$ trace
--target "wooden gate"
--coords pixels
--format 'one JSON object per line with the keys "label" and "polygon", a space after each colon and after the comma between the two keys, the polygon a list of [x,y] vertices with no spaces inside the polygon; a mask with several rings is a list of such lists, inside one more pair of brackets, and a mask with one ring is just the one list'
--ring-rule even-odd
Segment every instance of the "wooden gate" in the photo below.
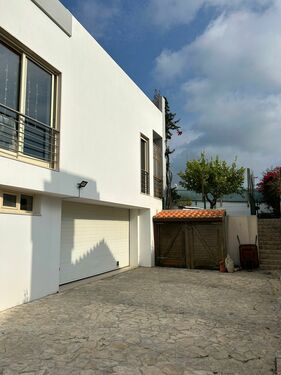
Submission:
{"label": "wooden gate", "polygon": [[162,266],[188,268],[199,268],[218,269],[220,260],[225,257],[223,223],[221,222],[168,222],[164,223],[158,222],[154,222],[155,238],[155,265]]}

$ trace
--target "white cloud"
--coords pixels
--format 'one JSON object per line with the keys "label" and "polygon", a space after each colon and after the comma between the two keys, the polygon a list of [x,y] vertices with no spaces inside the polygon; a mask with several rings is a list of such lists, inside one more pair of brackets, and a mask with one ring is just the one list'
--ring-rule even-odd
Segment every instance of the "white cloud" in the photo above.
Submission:
{"label": "white cloud", "polygon": [[156,76],[160,79],[165,79],[171,80],[181,75],[182,72],[187,68],[186,63],[186,59],[182,58],[182,54],[181,51],[178,53],[173,52],[170,50],[163,50],[160,55],[156,58]]}
{"label": "white cloud", "polygon": [[163,29],[168,29],[173,26],[183,24],[188,24],[194,19],[201,8],[205,8],[212,7],[220,10],[223,9],[224,11],[242,9],[262,9],[269,6],[275,0],[151,0],[148,11],[152,20],[155,24]]}
{"label": "white cloud", "polygon": [[280,44],[281,28],[280,16],[281,12],[278,7],[273,7],[264,13],[237,12],[228,16],[222,15],[209,25],[208,29],[192,43],[185,46],[177,51],[163,51],[156,60],[156,71],[158,76],[163,79],[173,79],[187,73],[203,76],[211,77],[216,83],[217,88],[240,88],[252,84],[251,88],[272,90],[279,87],[281,83],[281,72],[280,68],[281,50],[276,47]]}
{"label": "white cloud", "polygon": [[151,0],[149,8],[149,13],[154,23],[162,28],[169,28],[174,25],[179,24],[187,24],[192,21],[203,4],[204,4],[205,0]]}
{"label": "white cloud", "polygon": [[83,24],[92,34],[96,38],[103,36],[111,20],[119,14],[121,9],[121,0],[108,0],[105,2],[102,0],[84,0],[82,1],[78,1],[76,7],[77,11],[77,15],[79,19],[83,20]]}
{"label": "white cloud", "polygon": [[182,143],[175,139],[175,145],[179,147],[174,159],[177,166],[183,168],[183,158],[196,156],[203,150],[231,160],[237,155],[239,160],[246,166],[254,167],[259,174],[262,169],[281,162],[280,144],[281,120],[281,51],[279,47],[281,43],[281,3],[276,1],[271,7],[261,12],[246,10],[241,10],[230,13],[224,13],[211,23],[204,33],[193,42],[176,51],[165,51],[156,59],[156,72],[161,81],[173,85],[177,83],[182,87],[181,94],[185,98],[186,106],[186,115],[185,120],[187,124],[185,131],[197,135],[196,139]]}

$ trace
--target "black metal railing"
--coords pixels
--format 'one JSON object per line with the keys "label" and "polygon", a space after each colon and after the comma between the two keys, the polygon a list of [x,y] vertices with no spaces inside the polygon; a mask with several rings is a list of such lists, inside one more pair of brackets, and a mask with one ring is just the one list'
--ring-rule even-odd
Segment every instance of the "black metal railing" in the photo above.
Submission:
{"label": "black metal railing", "polygon": [[55,168],[58,162],[59,146],[59,131],[39,121],[21,113],[0,103],[0,149],[3,149],[13,153],[17,156],[23,156],[38,159],[49,164],[50,167]]}
{"label": "black metal railing", "polygon": [[162,198],[163,196],[163,179],[159,178],[155,176],[154,177],[154,196],[158,198]]}
{"label": "black metal railing", "polygon": [[141,192],[147,194],[149,194],[149,172],[142,169],[141,172]]}

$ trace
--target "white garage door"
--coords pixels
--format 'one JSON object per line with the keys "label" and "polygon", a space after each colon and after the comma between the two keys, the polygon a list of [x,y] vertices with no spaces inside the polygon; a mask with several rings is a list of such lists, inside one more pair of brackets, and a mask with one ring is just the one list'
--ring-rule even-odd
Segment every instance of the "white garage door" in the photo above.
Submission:
{"label": "white garage door", "polygon": [[129,265],[129,210],[109,207],[71,203],[63,203],[62,212],[61,247],[60,274],[60,284],[66,283],[124,267]]}

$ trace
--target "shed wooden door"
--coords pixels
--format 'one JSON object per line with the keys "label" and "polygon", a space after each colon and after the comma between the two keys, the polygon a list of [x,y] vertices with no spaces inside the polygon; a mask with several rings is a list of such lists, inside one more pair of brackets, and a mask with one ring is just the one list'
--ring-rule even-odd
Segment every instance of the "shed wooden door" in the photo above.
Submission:
{"label": "shed wooden door", "polygon": [[193,246],[192,251],[192,256],[193,268],[198,268],[219,269],[219,261],[225,256],[224,252],[223,241],[223,234],[222,232],[223,228],[221,223],[209,223],[205,224],[200,224],[192,225],[192,238],[191,242]]}
{"label": "shed wooden door", "polygon": [[185,239],[184,226],[176,223],[157,223],[155,226],[156,230],[156,234],[157,238],[155,238],[156,252],[156,265],[160,266],[179,267],[183,268],[186,267],[185,243]]}
{"label": "shed wooden door", "polygon": [[223,228],[222,223],[191,223],[169,222],[167,223],[155,223],[155,253],[156,257],[155,262],[157,266],[162,266],[188,268],[202,268],[217,269],[219,266],[219,262],[225,255],[224,247]]}

